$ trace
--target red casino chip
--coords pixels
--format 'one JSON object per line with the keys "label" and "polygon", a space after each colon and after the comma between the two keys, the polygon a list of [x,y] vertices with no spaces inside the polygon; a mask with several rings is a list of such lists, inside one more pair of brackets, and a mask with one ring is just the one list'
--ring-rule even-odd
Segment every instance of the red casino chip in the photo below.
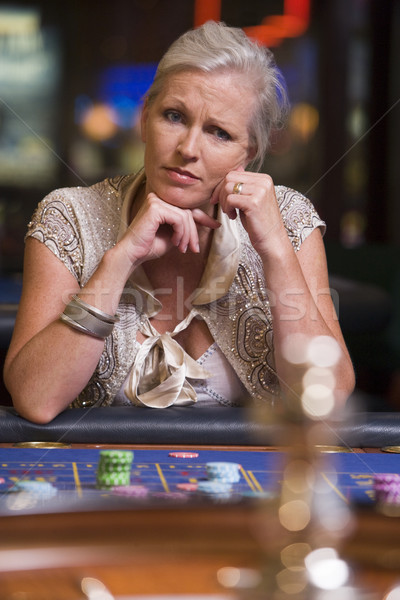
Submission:
{"label": "red casino chip", "polygon": [[179,483],[176,485],[177,489],[186,491],[191,492],[197,491],[198,485],[197,483],[193,483],[189,482],[185,483]]}
{"label": "red casino chip", "polygon": [[170,457],[179,458],[184,458],[182,459],[191,458],[196,458],[200,455],[199,454],[195,452],[191,452],[185,451],[186,452],[179,451],[181,452],[177,452],[173,451],[175,452],[170,452],[169,455]]}

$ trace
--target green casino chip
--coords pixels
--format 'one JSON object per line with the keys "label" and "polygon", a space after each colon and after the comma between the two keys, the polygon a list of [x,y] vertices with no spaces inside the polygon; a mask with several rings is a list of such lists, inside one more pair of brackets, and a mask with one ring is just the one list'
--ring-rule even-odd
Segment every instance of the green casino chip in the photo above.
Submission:
{"label": "green casino chip", "polygon": [[97,469],[97,473],[101,473],[126,472],[130,472],[131,468],[131,464],[129,463],[125,464],[107,463],[101,463],[101,461],[98,465]]}
{"label": "green casino chip", "polygon": [[96,487],[100,489],[109,489],[115,486],[125,486],[130,485],[130,472],[115,472],[113,473],[105,473],[97,475],[97,483]]}
{"label": "green casino chip", "polygon": [[132,451],[104,450],[100,452],[100,457],[97,469],[97,487],[101,489],[109,489],[115,486],[126,486],[130,484],[130,473],[134,455]]}
{"label": "green casino chip", "polygon": [[110,460],[118,462],[128,462],[132,463],[134,455],[132,451],[108,450],[101,450],[100,453],[100,460]]}

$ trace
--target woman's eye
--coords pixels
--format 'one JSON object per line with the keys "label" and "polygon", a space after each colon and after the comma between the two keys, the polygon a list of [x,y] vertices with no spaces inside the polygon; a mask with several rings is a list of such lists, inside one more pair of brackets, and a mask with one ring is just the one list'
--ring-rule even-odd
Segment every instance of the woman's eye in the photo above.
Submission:
{"label": "woman's eye", "polygon": [[231,137],[226,131],[222,129],[217,127],[214,131],[214,135],[219,139],[225,141],[227,141],[231,139]]}
{"label": "woman's eye", "polygon": [[171,110],[165,111],[165,114],[166,119],[173,123],[177,123],[181,121],[181,116],[179,112]]}

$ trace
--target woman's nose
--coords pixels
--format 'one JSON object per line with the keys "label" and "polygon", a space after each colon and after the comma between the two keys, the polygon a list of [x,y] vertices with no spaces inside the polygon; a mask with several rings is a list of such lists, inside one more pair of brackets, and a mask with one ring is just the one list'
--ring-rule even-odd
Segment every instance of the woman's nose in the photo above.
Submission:
{"label": "woman's nose", "polygon": [[178,146],[178,150],[181,154],[186,160],[194,160],[198,158],[199,151],[200,137],[199,132],[193,129],[188,128],[182,135],[179,141]]}

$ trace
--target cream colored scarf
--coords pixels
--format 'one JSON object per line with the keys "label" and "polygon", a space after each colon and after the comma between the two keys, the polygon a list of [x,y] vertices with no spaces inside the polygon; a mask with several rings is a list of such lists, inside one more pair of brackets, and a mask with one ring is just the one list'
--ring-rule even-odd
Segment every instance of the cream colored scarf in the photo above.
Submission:
{"label": "cream colored scarf", "polygon": [[[185,319],[178,324],[172,332],[158,333],[149,320],[159,312],[162,307],[161,303],[153,294],[150,283],[142,267],[138,267],[130,278],[129,283],[142,300],[142,306],[147,308],[142,314],[140,331],[146,338],[140,347],[126,382],[124,392],[131,402],[137,405],[143,405],[154,408],[165,408],[172,405],[183,405],[195,403],[197,399],[195,390],[186,378],[204,379],[210,376],[194,359],[187,354],[173,337],[186,328],[196,314],[195,306],[207,304],[225,295],[229,289],[237,272],[239,256],[239,234],[236,220],[231,220],[219,209],[218,218],[222,226],[214,231],[208,260],[198,288],[192,298],[192,309]],[[132,185],[127,191],[122,207],[121,222],[118,239],[122,237],[128,228],[130,211],[138,188],[146,180],[143,170],[135,179]]]}

